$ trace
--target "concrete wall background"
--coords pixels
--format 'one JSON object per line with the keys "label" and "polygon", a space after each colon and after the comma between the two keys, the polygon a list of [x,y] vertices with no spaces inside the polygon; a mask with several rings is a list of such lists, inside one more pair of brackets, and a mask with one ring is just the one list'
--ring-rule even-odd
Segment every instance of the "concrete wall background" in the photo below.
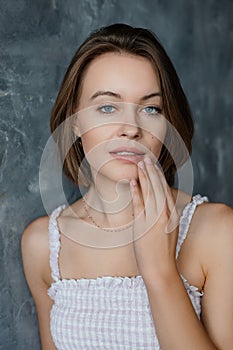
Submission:
{"label": "concrete wall background", "polygon": [[[232,121],[233,101],[232,97],[233,87],[233,22],[231,18],[233,11],[233,1],[201,0],[188,1],[184,0],[146,0],[142,1],[104,0],[69,0],[65,1],[53,0],[0,0],[0,196],[1,200],[0,211],[0,271],[1,275],[0,288],[1,303],[0,310],[0,349],[11,350],[40,349],[35,308],[23,275],[20,250],[20,239],[25,226],[36,217],[46,214],[39,193],[38,174],[40,159],[46,142],[49,136],[49,115],[63,75],[70,60],[77,48],[90,32],[98,27],[116,22],[122,22],[137,26],[142,26],[152,29],[159,37],[174,63],[193,110],[196,130],[192,160],[194,168],[194,192],[209,196],[210,201],[223,202],[233,206],[232,169],[232,145],[233,125]],[[67,183],[68,198],[72,200],[78,193]],[[58,205],[60,199],[55,194],[54,200]]]}

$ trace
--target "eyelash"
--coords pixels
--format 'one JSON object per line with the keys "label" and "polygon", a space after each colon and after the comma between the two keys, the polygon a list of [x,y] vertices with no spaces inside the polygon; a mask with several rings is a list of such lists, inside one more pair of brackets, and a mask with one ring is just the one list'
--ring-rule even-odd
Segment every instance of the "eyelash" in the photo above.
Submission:
{"label": "eyelash", "polygon": [[155,111],[155,113],[147,113],[151,115],[151,114],[154,115],[161,113],[162,109],[156,106],[152,106],[154,105],[150,106],[147,106],[142,109],[150,108],[148,109],[154,109]]}
{"label": "eyelash", "polygon": [[105,105],[100,106],[97,110],[105,114],[110,114],[113,112],[109,112],[103,111],[103,108],[110,107],[116,109],[115,107],[109,104],[105,104]]}
{"label": "eyelash", "polygon": [[[148,109],[153,109],[156,111],[153,113],[146,113],[149,115],[156,115],[160,113],[161,113],[162,109],[156,106],[150,105],[152,106],[146,106],[142,109],[150,108]],[[109,104],[105,104],[105,105],[100,106],[97,110],[100,112],[104,114],[112,114],[114,111],[109,112],[103,111],[104,108],[109,107],[113,108],[115,110],[117,109],[113,106]]]}

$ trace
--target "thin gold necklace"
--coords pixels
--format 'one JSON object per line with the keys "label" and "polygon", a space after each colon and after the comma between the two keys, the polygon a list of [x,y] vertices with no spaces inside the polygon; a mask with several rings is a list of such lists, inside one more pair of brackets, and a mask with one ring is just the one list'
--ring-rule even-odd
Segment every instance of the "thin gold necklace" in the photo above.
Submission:
{"label": "thin gold necklace", "polygon": [[[114,232],[121,231],[125,230],[133,226],[131,225],[133,224],[130,224],[126,226],[119,228],[105,228],[96,223],[96,222],[89,212],[88,208],[86,204],[86,202],[84,198],[86,196],[82,197],[82,200],[83,206],[86,212],[88,217],[92,222],[95,226],[104,231],[110,232]],[[132,215],[133,217],[133,214]]]}

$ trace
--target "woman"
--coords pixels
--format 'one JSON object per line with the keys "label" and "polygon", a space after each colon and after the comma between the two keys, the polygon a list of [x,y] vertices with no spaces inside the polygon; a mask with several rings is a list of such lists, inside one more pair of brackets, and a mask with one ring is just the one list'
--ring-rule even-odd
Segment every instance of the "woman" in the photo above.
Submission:
{"label": "woman", "polygon": [[232,209],[224,204],[208,203],[208,199],[199,195],[190,198],[189,193],[173,188],[175,172],[189,157],[193,132],[193,124],[189,106],[173,66],[165,51],[152,32],[122,24],[115,24],[92,33],[77,51],[66,73],[51,115],[51,131],[60,151],[64,172],[75,184],[87,187],[87,193],[69,207],[64,205],[54,210],[51,215],[37,219],[26,228],[22,240],[22,250],[25,275],[37,307],[42,346],[43,350],[60,349],[216,349],[230,349],[232,342],[232,301],[233,283],[232,234],[233,220]]}

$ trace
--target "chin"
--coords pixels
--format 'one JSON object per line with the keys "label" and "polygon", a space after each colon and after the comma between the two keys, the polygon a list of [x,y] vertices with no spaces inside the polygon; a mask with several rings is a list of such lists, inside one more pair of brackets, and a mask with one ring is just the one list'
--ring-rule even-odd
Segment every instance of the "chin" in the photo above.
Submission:
{"label": "chin", "polygon": [[138,177],[137,165],[135,164],[131,164],[130,166],[126,165],[116,166],[110,165],[112,166],[107,166],[103,167],[99,173],[99,175],[101,174],[110,180],[114,181],[115,182],[120,182],[123,184],[129,184],[129,181],[134,178],[137,179]]}

